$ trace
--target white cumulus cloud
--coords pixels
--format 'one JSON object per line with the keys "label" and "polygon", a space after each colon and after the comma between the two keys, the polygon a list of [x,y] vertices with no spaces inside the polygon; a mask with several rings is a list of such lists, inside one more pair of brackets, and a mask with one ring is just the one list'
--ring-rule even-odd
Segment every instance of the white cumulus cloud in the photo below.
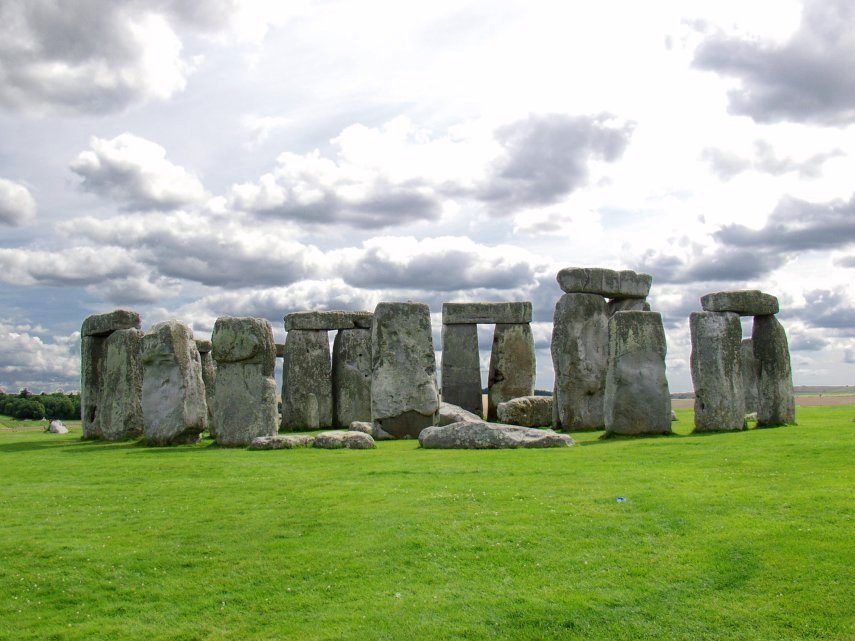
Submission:
{"label": "white cumulus cloud", "polygon": [[37,207],[34,198],[26,187],[10,180],[0,178],[0,224],[15,226],[26,225],[35,219]]}

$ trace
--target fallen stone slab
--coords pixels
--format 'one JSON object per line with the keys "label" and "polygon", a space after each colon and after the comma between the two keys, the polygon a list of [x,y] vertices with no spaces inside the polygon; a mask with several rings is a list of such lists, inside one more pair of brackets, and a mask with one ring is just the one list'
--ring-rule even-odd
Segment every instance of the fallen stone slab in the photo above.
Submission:
{"label": "fallen stone slab", "polygon": [[343,431],[341,432],[323,432],[316,435],[314,442],[313,447],[323,449],[371,449],[377,447],[371,435],[358,431]]}
{"label": "fallen stone slab", "polygon": [[776,297],[757,290],[744,290],[740,291],[716,292],[701,296],[701,306],[704,311],[719,312],[732,312],[744,316],[757,316],[777,314],[779,310],[779,303]]}
{"label": "fallen stone slab", "polygon": [[478,421],[480,422],[460,422],[442,426],[429,427],[422,431],[419,437],[420,446],[427,449],[506,449],[529,448],[566,447],[574,445],[573,439],[566,435],[557,433],[550,429],[538,429]]}
{"label": "fallen stone slab", "polygon": [[292,435],[282,435],[264,436],[253,438],[248,449],[255,450],[266,450],[285,449],[304,448],[311,447],[314,442],[314,438],[308,435],[290,434]]}
{"label": "fallen stone slab", "polygon": [[499,404],[497,410],[499,422],[505,424],[528,427],[543,427],[552,425],[553,413],[553,396],[536,396],[532,395],[513,399]]}
{"label": "fallen stone slab", "polygon": [[444,303],[442,309],[442,322],[447,325],[458,324],[488,324],[507,323],[511,324],[530,323],[532,319],[532,302],[473,302],[471,303]]}
{"label": "fallen stone slab", "polygon": [[373,316],[372,312],[364,311],[327,311],[312,310],[291,313],[284,317],[285,331],[298,330],[322,330],[331,331],[356,328],[367,329],[371,328]]}
{"label": "fallen stone slab", "polygon": [[446,425],[458,422],[484,422],[482,417],[459,406],[448,402],[443,402],[440,404],[438,425]]}
{"label": "fallen stone slab", "polygon": [[132,311],[119,309],[108,313],[90,316],[85,319],[82,325],[81,332],[81,336],[105,336],[117,330],[130,329],[141,329],[141,321],[139,313]]}
{"label": "fallen stone slab", "polygon": [[375,441],[380,440],[395,440],[394,436],[386,432],[379,427],[374,425],[370,422],[364,421],[352,421],[349,426],[349,430],[360,432],[370,435]]}
{"label": "fallen stone slab", "polygon": [[652,283],[652,275],[640,273],[630,270],[617,271],[603,268],[586,268],[574,267],[561,269],[557,275],[557,281],[562,290],[567,293],[585,293],[598,294],[607,298],[623,299],[628,298],[638,298],[643,299],[647,297]]}

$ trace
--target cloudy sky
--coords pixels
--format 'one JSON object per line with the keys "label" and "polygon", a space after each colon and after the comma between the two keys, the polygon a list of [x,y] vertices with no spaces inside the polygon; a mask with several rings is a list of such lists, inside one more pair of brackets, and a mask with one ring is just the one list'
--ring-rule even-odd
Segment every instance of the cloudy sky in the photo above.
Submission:
{"label": "cloudy sky", "polygon": [[[0,0],[0,388],[78,389],[79,329],[84,316],[122,307],[140,310],[145,328],[168,317],[188,322],[199,338],[208,337],[218,315],[253,315],[269,319],[280,342],[283,314],[304,309],[371,309],[381,300],[420,300],[434,312],[436,350],[442,301],[530,300],[534,303],[539,387],[551,388],[550,332],[560,267],[595,266],[643,270],[655,276],[650,303],[664,316],[669,343],[668,373],[672,391],[690,390],[688,318],[706,292],[753,287],[778,295],[790,340],[796,384],[855,384],[855,30],[855,5],[849,0],[705,1],[561,3],[526,0],[403,2],[265,2],[249,0],[74,0]],[[485,368],[490,333],[481,336]]]}

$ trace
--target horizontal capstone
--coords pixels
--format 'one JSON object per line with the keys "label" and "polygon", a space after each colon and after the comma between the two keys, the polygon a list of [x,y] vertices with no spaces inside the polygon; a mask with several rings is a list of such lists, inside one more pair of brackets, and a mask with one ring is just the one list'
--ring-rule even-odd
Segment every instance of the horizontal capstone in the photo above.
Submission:
{"label": "horizontal capstone", "polygon": [[608,298],[646,298],[649,293],[652,282],[652,275],[627,270],[619,271],[601,268],[588,268],[573,267],[560,270],[557,275],[557,280],[562,290],[567,293],[587,293],[598,294]]}
{"label": "horizontal capstone", "polygon": [[521,324],[530,323],[532,319],[532,302],[474,302],[472,303],[444,303],[442,311],[442,324]]}
{"label": "horizontal capstone", "polygon": [[366,311],[326,311],[312,310],[290,313],[284,317],[285,331],[298,330],[325,330],[329,331],[359,328],[370,330],[374,313]]}

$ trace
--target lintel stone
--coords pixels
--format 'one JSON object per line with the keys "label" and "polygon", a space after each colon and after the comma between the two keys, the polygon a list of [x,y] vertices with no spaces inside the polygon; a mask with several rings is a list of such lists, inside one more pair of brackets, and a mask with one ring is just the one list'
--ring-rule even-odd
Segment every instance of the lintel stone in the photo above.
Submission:
{"label": "lintel stone", "polygon": [[701,297],[701,303],[703,311],[720,312],[733,312],[743,316],[760,316],[777,314],[779,310],[779,303],[776,297],[757,290],[743,290],[741,291],[717,292],[708,294]]}
{"label": "lintel stone", "polygon": [[120,309],[108,313],[88,316],[84,321],[82,325],[81,332],[82,336],[106,336],[117,330],[130,329],[141,329],[141,320],[138,312]]}
{"label": "lintel stone", "polygon": [[374,313],[366,311],[329,311],[311,310],[291,313],[284,317],[285,331],[298,330],[325,330],[330,331],[359,328],[370,330]]}
{"label": "lintel stone", "polygon": [[210,353],[212,350],[212,344],[210,340],[200,339],[196,339],[195,342],[197,350],[200,354],[206,353]]}
{"label": "lintel stone", "polygon": [[532,319],[532,302],[474,302],[472,303],[444,303],[442,313],[443,324],[519,324],[530,323]]}
{"label": "lintel stone", "polygon": [[557,275],[557,280],[562,290],[567,293],[587,293],[598,294],[608,298],[620,299],[631,298],[647,298],[652,282],[652,275],[627,270],[619,271],[601,268],[590,268],[572,267],[560,270]]}

